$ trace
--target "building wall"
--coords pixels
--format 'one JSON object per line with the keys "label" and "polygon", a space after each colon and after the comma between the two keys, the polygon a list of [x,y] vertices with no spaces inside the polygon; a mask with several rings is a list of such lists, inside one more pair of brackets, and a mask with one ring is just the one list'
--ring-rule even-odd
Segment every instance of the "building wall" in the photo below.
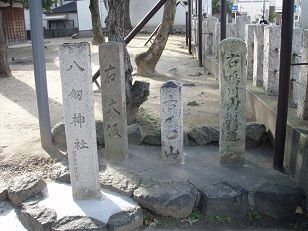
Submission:
{"label": "building wall", "polygon": [[307,14],[308,10],[308,1],[306,0],[302,0],[301,3],[302,6],[301,11],[301,17],[300,21],[302,29],[303,28],[308,29],[308,12]]}

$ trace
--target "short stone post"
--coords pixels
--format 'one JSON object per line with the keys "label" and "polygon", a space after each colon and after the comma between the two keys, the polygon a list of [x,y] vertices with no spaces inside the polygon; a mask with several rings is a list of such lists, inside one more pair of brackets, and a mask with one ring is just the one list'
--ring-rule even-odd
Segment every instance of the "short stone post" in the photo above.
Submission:
{"label": "short stone post", "polygon": [[183,150],[183,114],[182,97],[182,93],[181,84],[176,81],[169,81],[161,86],[160,95],[160,106],[161,128],[161,141],[162,147],[161,154],[164,161],[170,164],[182,163],[184,159]]}
{"label": "short stone post", "polygon": [[270,27],[265,27],[264,34],[264,64],[263,68],[264,77],[264,81],[263,85],[264,91],[267,95],[271,95],[274,96],[278,95],[279,77],[280,54],[281,40],[281,26],[268,26]]}
{"label": "short stone post", "polygon": [[251,17],[247,15],[243,16],[240,16],[236,17],[236,26],[237,34],[237,38],[242,39],[244,42],[245,40],[245,27],[246,25],[251,23]]}
{"label": "short stone post", "polygon": [[125,85],[124,58],[124,51],[122,43],[113,42],[109,42],[99,46],[100,69],[101,75],[102,98],[103,112],[104,137],[105,141],[105,158],[109,161],[122,161],[127,159],[128,153],[127,119],[126,108]]}
{"label": "short stone post", "polygon": [[220,35],[220,22],[218,22],[215,24],[214,35],[214,41],[213,52],[215,56],[215,58],[218,58],[219,56],[219,51]]}
{"label": "short stone post", "polygon": [[[293,28],[292,50],[292,63],[301,63],[302,59],[302,52],[303,30],[304,29],[296,27],[298,28]],[[292,93],[291,95],[293,103],[297,105],[299,100],[300,88],[301,83],[299,82],[300,78],[300,73],[302,69],[303,66],[291,66],[291,84],[290,89]]]}
{"label": "short stone post", "polygon": [[219,146],[220,162],[224,164],[242,164],[244,160],[245,150],[245,116],[246,94],[246,57],[247,51],[246,44],[243,40],[234,38],[229,38],[222,41],[220,45],[219,69],[220,73],[220,93],[221,97],[220,104],[220,133]]}
{"label": "short stone post", "polygon": [[264,27],[266,27],[262,24],[257,24],[259,25],[256,25],[254,37],[254,47],[257,49],[254,49],[254,53],[253,72],[253,85],[259,87],[261,87],[263,84],[263,71],[264,51]]}
{"label": "short stone post", "polygon": [[248,24],[246,25],[245,26],[245,39],[247,46],[247,79],[253,79],[253,65],[254,47],[254,36],[256,25],[254,24]]}
{"label": "short stone post", "polygon": [[99,171],[97,151],[94,111],[94,100],[92,90],[92,77],[90,51],[90,43],[82,42],[80,43],[64,44],[59,47],[59,58],[62,87],[64,117],[68,157],[73,196],[74,200],[80,200],[101,199],[99,179]]}
{"label": "short stone post", "polygon": [[208,53],[207,49],[208,35],[206,32],[207,32],[207,29],[208,19],[204,19],[202,22],[202,41],[203,47],[202,45],[203,50],[203,54],[207,54]]}
{"label": "short stone post", "polygon": [[[303,66],[302,65],[302,69],[301,73],[300,78],[301,87],[299,93],[299,99],[297,111],[297,114],[300,119],[308,120],[308,66],[307,65]],[[302,57],[302,62],[307,64],[308,60],[308,30],[304,30],[303,33],[303,38]]]}

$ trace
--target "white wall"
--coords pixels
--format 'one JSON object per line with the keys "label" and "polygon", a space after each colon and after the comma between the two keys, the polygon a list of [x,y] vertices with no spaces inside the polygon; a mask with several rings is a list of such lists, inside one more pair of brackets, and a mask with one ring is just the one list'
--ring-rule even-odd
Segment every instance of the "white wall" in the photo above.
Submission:
{"label": "white wall", "polygon": [[[252,19],[252,21],[256,21],[256,20],[261,18],[263,14],[263,0],[257,0],[253,1],[249,0],[238,0],[237,3],[239,12],[247,13],[247,15],[250,15]],[[269,0],[266,0],[266,12],[268,12],[269,6]],[[267,20],[267,13],[265,13],[265,17]]]}
{"label": "white wall", "polygon": [[301,3],[301,20],[300,18],[301,22],[301,27],[306,28],[304,29],[308,29],[308,12],[307,14],[308,10],[308,0],[302,0]]}

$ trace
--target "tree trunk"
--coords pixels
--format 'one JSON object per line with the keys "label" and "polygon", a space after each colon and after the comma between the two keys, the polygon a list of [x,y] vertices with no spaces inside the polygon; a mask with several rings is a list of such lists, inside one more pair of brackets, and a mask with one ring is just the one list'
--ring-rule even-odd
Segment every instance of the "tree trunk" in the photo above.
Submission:
{"label": "tree trunk", "polygon": [[130,0],[126,0],[125,2],[124,17],[124,26],[125,36],[132,30],[132,26],[130,18]]}
{"label": "tree trunk", "polygon": [[7,46],[5,38],[4,30],[3,25],[2,12],[0,9],[0,78],[8,77],[12,77],[12,74],[10,69],[9,66],[7,58]]}
{"label": "tree trunk", "polygon": [[90,0],[90,3],[89,8],[91,12],[92,26],[92,31],[93,35],[92,44],[94,45],[98,45],[106,42],[103,34],[103,30],[101,24],[99,9],[99,4],[98,0]]}
{"label": "tree trunk", "polygon": [[174,21],[176,10],[176,0],[170,0],[165,3],[162,23],[155,39],[151,46],[147,51],[136,56],[135,60],[137,67],[137,74],[147,76],[152,76],[157,74],[155,69],[158,62],[163,52],[169,36]]}
{"label": "tree trunk", "polygon": [[[125,45],[124,48],[124,67],[125,71],[126,93],[127,117],[128,124],[135,122],[138,116],[139,108],[142,103],[146,101],[149,94],[149,83],[139,81],[135,81],[134,86],[132,83],[132,70],[133,70],[128,52]],[[108,15],[106,19],[106,25],[108,33],[108,40],[120,42],[124,44],[124,18],[125,2],[128,0],[109,0],[108,3],[109,8]]]}

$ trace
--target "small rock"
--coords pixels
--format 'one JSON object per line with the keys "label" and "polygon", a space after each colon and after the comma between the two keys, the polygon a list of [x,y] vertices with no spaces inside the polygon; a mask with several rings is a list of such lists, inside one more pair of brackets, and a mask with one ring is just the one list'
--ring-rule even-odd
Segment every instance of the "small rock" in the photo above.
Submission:
{"label": "small rock", "polygon": [[143,132],[142,127],[137,123],[135,123],[127,127],[128,131],[128,143],[133,145],[137,145],[141,143],[142,143],[143,139]]}
{"label": "small rock", "polygon": [[267,183],[263,183],[263,184],[256,188],[254,195],[254,201],[256,210],[261,213],[277,219],[286,218],[293,216],[295,212],[298,205],[300,205],[301,201],[303,197],[303,193],[301,189],[295,185],[287,185]]}
{"label": "small rock", "polygon": [[203,214],[207,217],[218,216],[231,218],[238,221],[242,221],[247,219],[249,212],[248,191],[247,191],[237,184],[232,182],[218,182],[220,183],[213,184],[205,187],[202,191],[202,196],[201,209]]}
{"label": "small rock", "polygon": [[67,149],[66,142],[65,127],[63,122],[59,122],[53,127],[52,131],[53,141],[57,146],[60,150],[66,151]]}
{"label": "small rock", "polygon": [[136,207],[138,208],[132,208],[125,211],[122,211],[111,216],[107,224],[107,230],[110,231],[130,231],[139,230],[143,225],[143,213],[141,207]]}
{"label": "small rock", "polygon": [[143,138],[143,143],[146,144],[154,146],[160,146],[161,144],[161,134],[159,133],[160,134],[145,135],[144,140]]}
{"label": "small rock", "polygon": [[209,126],[203,125],[198,126],[194,127],[187,132],[189,137],[193,139],[197,145],[205,145],[211,143],[218,143],[219,141],[219,131]]}
{"label": "small rock", "polygon": [[177,73],[177,68],[173,68],[168,71],[168,72],[173,75],[176,75]]}
{"label": "small rock", "polygon": [[43,190],[46,186],[46,184],[41,177],[33,173],[26,173],[26,174],[14,178],[9,184],[8,191],[8,195],[10,200],[13,205],[17,206],[21,206],[23,202],[35,195],[43,191]]}
{"label": "small rock", "polygon": [[108,166],[104,171],[100,173],[100,181],[101,187],[103,187],[120,193],[123,195],[130,197],[133,195],[134,190],[138,187],[138,183],[140,180],[138,177],[123,170],[119,170]]}
{"label": "small rock", "polygon": [[187,105],[190,106],[200,106],[200,104],[199,104],[195,101],[190,101],[192,102],[188,102]]}
{"label": "small rock", "polygon": [[6,201],[8,198],[8,185],[4,183],[0,183],[0,202],[2,201]]}
{"label": "small rock", "polygon": [[259,124],[255,122],[250,122],[246,124],[246,148],[253,148],[258,146],[261,142],[266,132],[266,128],[264,124]]}
{"label": "small rock", "polygon": [[96,219],[90,217],[82,216],[66,216],[57,221],[53,226],[52,231],[107,231],[106,226],[106,224]]}
{"label": "small rock", "polygon": [[50,167],[49,172],[49,178],[54,181],[57,182],[63,183],[70,184],[70,173],[68,165],[68,162],[59,162]]}
{"label": "small rock", "polygon": [[79,38],[79,34],[77,33],[76,33],[71,36],[73,40],[74,39],[78,39]]}
{"label": "small rock", "polygon": [[193,209],[196,205],[196,203],[199,193],[197,189],[189,183],[161,182],[151,182],[142,187],[140,187],[134,191],[134,197],[139,204],[143,207],[146,208],[159,215],[168,216],[176,218],[186,218],[191,214]]}
{"label": "small rock", "polygon": [[32,206],[24,206],[21,211],[20,217],[21,221],[25,227],[29,230],[34,231],[50,231],[52,227],[52,225],[56,222],[57,218],[57,216],[55,211],[51,209],[43,207],[43,206],[34,205]]}
{"label": "small rock", "polygon": [[188,87],[192,86],[196,86],[195,83],[189,82],[185,82],[187,83],[183,83],[183,86],[187,86]]}

